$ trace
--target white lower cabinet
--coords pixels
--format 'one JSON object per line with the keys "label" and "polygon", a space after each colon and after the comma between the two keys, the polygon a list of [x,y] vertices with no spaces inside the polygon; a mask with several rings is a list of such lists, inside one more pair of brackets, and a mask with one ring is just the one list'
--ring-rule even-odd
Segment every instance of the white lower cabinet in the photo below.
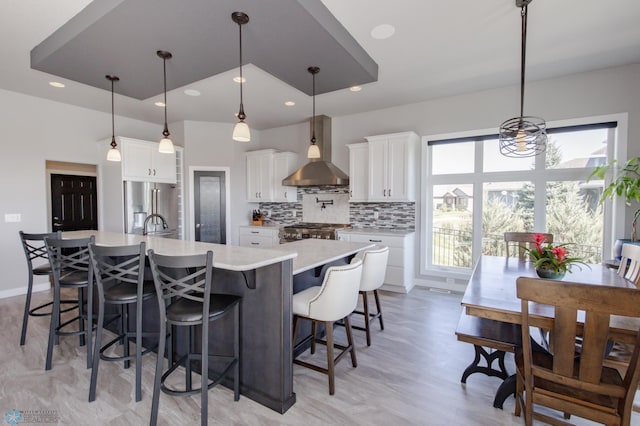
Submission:
{"label": "white lower cabinet", "polygon": [[249,247],[270,248],[279,245],[279,228],[275,227],[266,227],[252,226],[241,226],[239,233],[239,246]]}
{"label": "white lower cabinet", "polygon": [[384,284],[382,289],[396,292],[407,293],[414,287],[414,260],[413,256],[414,250],[414,238],[415,232],[406,232],[370,233],[366,230],[340,230],[338,233],[338,239],[346,241],[357,242],[374,243],[378,245],[389,247],[389,255]]}

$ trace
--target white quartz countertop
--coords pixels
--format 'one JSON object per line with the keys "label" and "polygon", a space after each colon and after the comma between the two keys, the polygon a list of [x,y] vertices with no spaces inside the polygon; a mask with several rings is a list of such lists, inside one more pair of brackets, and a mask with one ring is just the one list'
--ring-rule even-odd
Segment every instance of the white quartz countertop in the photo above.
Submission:
{"label": "white quartz countertop", "polygon": [[298,255],[293,260],[293,275],[300,273],[305,271],[357,253],[363,250],[374,246],[374,243],[347,242],[336,240],[310,239],[305,239],[279,245],[277,251]]}
{"label": "white quartz countertop", "polygon": [[375,228],[350,228],[340,229],[339,232],[350,233],[355,234],[378,235],[401,236],[409,235],[414,233],[416,231],[406,230],[400,230],[384,228]]}
{"label": "white quartz countertop", "polygon": [[214,251],[214,267],[234,271],[246,271],[251,270],[290,259],[295,259],[298,254],[294,251],[286,251],[271,249],[244,247],[165,238],[112,232],[96,231],[72,231],[63,233],[63,238],[67,239],[76,238],[84,238],[94,235],[97,245],[113,246],[138,244],[145,240],[147,249],[152,249],[157,253],[165,255],[187,255],[204,254],[209,250]]}

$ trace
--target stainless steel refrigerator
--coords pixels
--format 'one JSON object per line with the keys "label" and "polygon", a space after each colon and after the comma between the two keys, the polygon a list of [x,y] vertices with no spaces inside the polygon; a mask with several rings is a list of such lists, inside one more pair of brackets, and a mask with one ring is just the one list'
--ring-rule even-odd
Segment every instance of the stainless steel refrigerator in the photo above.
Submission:
{"label": "stainless steel refrigerator", "polygon": [[124,181],[125,233],[144,234],[146,224],[146,234],[174,238],[179,238],[178,226],[179,214],[179,207],[178,190],[175,184]]}

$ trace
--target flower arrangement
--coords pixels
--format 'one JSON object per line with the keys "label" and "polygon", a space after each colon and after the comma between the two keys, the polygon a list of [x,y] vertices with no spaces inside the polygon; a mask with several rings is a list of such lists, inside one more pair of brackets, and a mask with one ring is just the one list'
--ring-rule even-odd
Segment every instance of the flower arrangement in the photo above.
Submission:
{"label": "flower arrangement", "polygon": [[543,245],[544,236],[541,234],[535,234],[534,239],[534,247],[531,248],[523,247],[533,262],[533,266],[538,270],[545,270],[552,274],[563,276],[566,272],[570,272],[573,265],[584,265],[589,267],[581,258],[575,257],[569,257],[569,252],[566,247],[572,244],[567,243],[554,246],[550,243]]}

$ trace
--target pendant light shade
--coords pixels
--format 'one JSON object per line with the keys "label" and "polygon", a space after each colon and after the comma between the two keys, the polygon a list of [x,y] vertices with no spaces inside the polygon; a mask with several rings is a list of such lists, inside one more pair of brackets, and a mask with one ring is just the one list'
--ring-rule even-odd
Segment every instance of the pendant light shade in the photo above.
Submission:
{"label": "pendant light shade", "polygon": [[313,106],[312,113],[312,133],[310,141],[311,143],[308,149],[307,156],[308,159],[320,159],[320,151],[317,145],[316,146],[315,126],[315,75],[321,70],[317,67],[309,67],[308,71],[312,76],[312,102]]}
{"label": "pendant light shade", "polygon": [[499,145],[501,154],[510,157],[531,157],[543,153],[546,149],[547,142],[546,125],[545,120],[538,117],[528,116],[524,116],[525,65],[526,51],[527,17],[527,6],[533,0],[516,0],[516,6],[521,8],[522,35],[521,40],[521,85],[520,116],[509,119],[502,123],[499,130]]}
{"label": "pendant light shade", "polygon": [[119,77],[111,75],[106,75],[105,78],[111,81],[111,107],[112,129],[112,136],[111,147],[108,151],[107,156],[107,161],[121,162],[121,154],[117,146],[115,139],[114,113],[114,82],[119,81]]}
{"label": "pendant light shade", "polygon": [[244,111],[243,100],[243,80],[242,67],[243,63],[242,58],[242,25],[243,25],[249,22],[249,18],[247,14],[243,12],[235,12],[230,16],[234,22],[238,24],[239,30],[239,52],[240,64],[239,68],[240,78],[240,105],[237,117],[239,121],[235,125],[232,136],[233,140],[240,142],[250,142],[251,139],[249,126],[243,121],[246,119],[246,115]]}
{"label": "pendant light shade", "polygon": [[162,153],[172,154],[175,153],[175,149],[171,140],[167,122],[167,99],[166,95],[167,91],[166,84],[166,60],[172,58],[172,54],[169,52],[160,50],[156,52],[158,56],[163,59],[163,70],[164,92],[164,128],[162,133],[163,137],[160,141],[159,148],[159,152]]}

